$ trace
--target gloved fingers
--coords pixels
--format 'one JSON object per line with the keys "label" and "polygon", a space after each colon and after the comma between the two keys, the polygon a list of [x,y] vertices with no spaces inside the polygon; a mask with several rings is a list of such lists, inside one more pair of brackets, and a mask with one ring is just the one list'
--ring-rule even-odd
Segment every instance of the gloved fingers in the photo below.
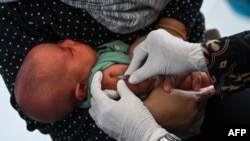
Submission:
{"label": "gloved fingers", "polygon": [[103,72],[98,71],[93,77],[93,79],[91,85],[91,90],[92,98],[93,98],[98,102],[102,102],[106,100],[106,101],[109,100],[109,99],[106,94],[102,91],[101,87],[102,73]]}
{"label": "gloved fingers", "polygon": [[102,127],[100,121],[102,121],[99,113],[94,107],[92,107],[89,109],[89,113],[92,119],[94,120],[96,125],[100,128]]}
{"label": "gloved fingers", "polygon": [[153,68],[152,65],[152,61],[154,60],[151,60],[148,58],[142,67],[134,71],[129,78],[129,83],[134,84],[136,84],[143,81],[144,80],[152,78],[156,76],[156,75],[160,75],[156,72],[158,72],[158,68]]}
{"label": "gloved fingers", "polygon": [[122,97],[126,97],[130,95],[136,95],[132,92],[131,91],[130,89],[129,89],[124,81],[125,80],[119,80],[117,84],[117,90],[120,95],[121,99]]}
{"label": "gloved fingers", "polygon": [[133,57],[128,68],[125,73],[125,75],[131,75],[135,70],[139,68],[144,60],[148,54],[149,53],[145,50],[144,45],[144,41],[143,41],[135,48]]}
{"label": "gloved fingers", "polygon": [[93,97],[90,99],[91,107],[89,109],[89,113],[92,118],[95,122],[98,127],[101,127],[101,125],[104,125],[107,120],[108,115],[110,115],[112,117],[109,112],[110,109],[112,112],[112,107],[116,107],[114,105],[114,101],[111,101],[113,100],[106,102],[108,101],[96,101]]}
{"label": "gloved fingers", "polygon": [[96,113],[99,113],[100,110],[103,109],[103,104],[102,103],[103,101],[98,102],[94,99],[96,98],[91,97],[90,102],[91,106],[89,110],[89,112],[93,118],[94,117],[98,114]]}
{"label": "gloved fingers", "polygon": [[94,119],[95,120],[96,119],[96,115],[95,112],[92,107],[89,109],[89,113],[93,120]]}
{"label": "gloved fingers", "polygon": [[97,102],[92,98],[90,99],[91,107],[89,109],[89,113],[91,117],[95,120],[98,112],[99,111],[96,106],[98,105],[95,105],[99,103],[95,103]]}
{"label": "gloved fingers", "polygon": [[113,99],[118,99],[120,97],[116,90],[106,89],[102,91],[110,98]]}
{"label": "gloved fingers", "polygon": [[90,103],[91,103],[91,107],[89,109],[89,113],[92,118],[93,119],[94,119],[96,123],[98,122],[102,122],[102,120],[107,113],[104,111],[106,110],[110,108],[110,107],[113,103],[112,102],[106,103],[108,102],[97,101],[96,102],[94,98],[91,98]]}
{"label": "gloved fingers", "polygon": [[132,104],[133,105],[134,105],[136,109],[140,109],[141,108],[140,112],[147,110],[147,108],[145,108],[142,101],[129,89],[124,81],[125,80],[119,80],[118,83],[117,87],[118,93],[119,93],[121,98],[120,101],[123,101],[123,103],[131,103],[130,108]]}
{"label": "gloved fingers", "polygon": [[90,101],[91,106],[95,106],[97,103],[94,98],[91,98]]}

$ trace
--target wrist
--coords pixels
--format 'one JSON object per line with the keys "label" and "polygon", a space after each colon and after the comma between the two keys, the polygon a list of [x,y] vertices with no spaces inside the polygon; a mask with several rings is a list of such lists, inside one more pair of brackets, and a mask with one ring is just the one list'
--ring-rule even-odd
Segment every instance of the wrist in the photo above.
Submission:
{"label": "wrist", "polygon": [[158,24],[155,26],[158,30],[160,28],[164,29],[170,33],[171,34],[181,39],[186,40],[186,35],[183,33],[178,29],[172,26],[167,25],[163,24]]}
{"label": "wrist", "polygon": [[169,18],[163,18],[161,19],[160,19],[158,23],[155,27],[158,29],[159,28],[161,28],[167,31],[171,34],[175,36],[184,40],[186,40],[186,30],[185,25],[181,22],[175,19]]}
{"label": "wrist", "polygon": [[163,137],[167,134],[169,134],[169,132],[165,130],[165,129],[160,126],[158,126],[155,130],[155,128],[152,130],[150,130],[146,132],[146,136],[145,136],[144,140],[151,141],[159,141],[159,139]]}
{"label": "wrist", "polygon": [[189,55],[189,60],[193,65],[194,67],[195,65],[196,71],[200,71],[205,72],[209,69],[207,69],[207,64],[205,59],[204,54],[203,54],[201,45],[198,43],[190,43],[192,47],[190,48]]}

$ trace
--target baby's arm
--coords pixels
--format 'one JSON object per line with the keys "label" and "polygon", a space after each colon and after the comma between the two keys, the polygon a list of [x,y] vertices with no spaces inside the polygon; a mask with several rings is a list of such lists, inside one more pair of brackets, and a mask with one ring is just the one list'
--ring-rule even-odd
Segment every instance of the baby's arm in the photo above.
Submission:
{"label": "baby's arm", "polygon": [[[103,75],[102,84],[102,89],[111,89],[116,90],[117,86],[118,78],[119,75],[123,75],[126,70],[128,66],[129,65],[121,64],[114,64],[110,66],[109,67],[102,71]],[[140,83],[136,84],[131,84],[126,81],[128,80],[125,80],[126,83],[129,88],[133,93],[137,95],[142,94],[149,93],[154,87],[154,80],[146,80]]]}

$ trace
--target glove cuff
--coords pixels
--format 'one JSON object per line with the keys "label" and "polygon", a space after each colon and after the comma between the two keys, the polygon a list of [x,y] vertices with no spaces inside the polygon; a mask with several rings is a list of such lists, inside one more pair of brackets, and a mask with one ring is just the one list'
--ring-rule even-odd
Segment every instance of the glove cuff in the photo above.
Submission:
{"label": "glove cuff", "polygon": [[144,137],[143,140],[148,141],[157,141],[162,137],[167,134],[168,134],[170,133],[163,128],[159,126],[158,127],[153,129],[154,130],[149,130],[146,132]]}
{"label": "glove cuff", "polygon": [[191,68],[195,68],[195,71],[199,71],[206,72],[208,70],[207,67],[204,55],[203,54],[201,45],[197,43],[192,43],[192,47],[190,48],[189,55],[189,61],[192,65],[193,67]]}

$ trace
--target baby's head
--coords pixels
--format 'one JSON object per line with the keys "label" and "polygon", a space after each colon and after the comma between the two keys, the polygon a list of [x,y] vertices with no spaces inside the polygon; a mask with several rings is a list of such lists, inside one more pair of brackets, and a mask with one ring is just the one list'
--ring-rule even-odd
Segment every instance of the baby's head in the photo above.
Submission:
{"label": "baby's head", "polygon": [[27,55],[24,60],[20,68],[16,78],[15,87],[15,97],[17,102],[21,109],[26,115],[35,120],[45,123],[54,122],[63,118],[68,114],[74,109],[80,105],[82,101],[85,97],[87,93],[87,84],[88,76],[90,72],[96,61],[96,53],[90,46],[77,42],[70,40],[65,40],[56,44],[50,43],[42,44],[38,45],[31,50]]}

